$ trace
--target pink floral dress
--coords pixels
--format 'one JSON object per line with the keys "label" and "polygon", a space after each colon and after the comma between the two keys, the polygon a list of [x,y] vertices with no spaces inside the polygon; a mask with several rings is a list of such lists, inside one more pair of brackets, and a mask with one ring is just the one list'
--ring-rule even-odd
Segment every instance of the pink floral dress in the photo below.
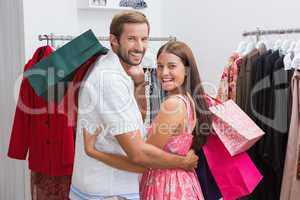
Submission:
{"label": "pink floral dress", "polygon": [[242,58],[239,54],[235,53],[232,55],[231,55],[224,69],[222,74],[221,79],[218,90],[217,97],[216,97],[219,101],[224,102],[230,99],[233,99],[231,100],[236,101],[236,85],[238,77],[239,68],[239,64],[242,60]]}
{"label": "pink floral dress", "polygon": [[[188,171],[181,169],[149,169],[143,173],[140,183],[140,196],[141,200],[204,200],[200,185],[195,171]],[[187,98],[180,95],[176,95],[186,103],[187,109],[188,121],[186,129],[183,133],[170,139],[163,149],[165,151],[183,156],[187,154],[191,147],[192,143],[193,135],[192,135],[194,116],[189,100]]]}

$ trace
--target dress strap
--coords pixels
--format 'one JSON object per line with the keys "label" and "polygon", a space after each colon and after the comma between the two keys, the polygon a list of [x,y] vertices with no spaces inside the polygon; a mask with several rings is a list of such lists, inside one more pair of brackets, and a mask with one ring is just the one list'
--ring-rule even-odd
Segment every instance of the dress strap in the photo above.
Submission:
{"label": "dress strap", "polygon": [[173,95],[179,98],[183,101],[184,101],[186,107],[187,113],[185,120],[185,131],[186,131],[190,132],[192,119],[191,116],[192,118],[191,114],[193,114],[191,106],[191,103],[187,96],[179,95]]}

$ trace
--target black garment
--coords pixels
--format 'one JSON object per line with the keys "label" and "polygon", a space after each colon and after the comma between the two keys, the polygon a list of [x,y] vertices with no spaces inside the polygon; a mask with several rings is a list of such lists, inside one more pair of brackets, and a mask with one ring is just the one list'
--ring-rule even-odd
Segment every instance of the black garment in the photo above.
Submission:
{"label": "black garment", "polygon": [[260,81],[264,78],[264,71],[262,70],[264,66],[266,56],[271,54],[273,52],[269,51],[268,51],[258,57],[257,58],[257,59],[253,61],[253,65],[251,69],[251,79],[250,90],[248,98],[248,107],[246,110],[247,114],[255,121],[257,125],[261,126],[261,121],[256,118],[257,114],[262,115],[262,106],[260,103],[262,99],[262,95],[263,90],[260,88],[264,87]]}
{"label": "black garment", "polygon": [[[248,152],[255,164],[264,177],[253,193],[251,194],[249,199],[253,199],[257,200],[268,199],[272,197],[268,197],[269,193],[265,193],[265,191],[270,191],[273,186],[269,186],[274,182],[274,175],[270,169],[272,167],[268,165],[266,155],[264,153],[265,142],[265,138],[268,133],[266,131],[267,127],[264,122],[267,117],[265,111],[268,110],[264,107],[269,105],[265,103],[267,98],[266,98],[270,88],[270,76],[272,71],[270,70],[271,66],[267,66],[266,63],[270,63],[269,59],[273,52],[269,51],[264,54],[258,57],[254,62],[251,75],[252,79],[251,84],[250,102],[249,106],[253,105],[252,106],[249,113],[251,117],[256,123],[259,126],[263,129],[266,133]],[[269,117],[270,113],[267,114]]]}
{"label": "black garment", "polygon": [[199,158],[198,163],[198,165],[196,171],[200,184],[203,194],[205,200],[219,200],[222,196],[220,191],[212,175],[210,170],[202,148],[201,149],[200,151],[196,153]]}
{"label": "black garment", "polygon": [[255,121],[266,133],[261,140],[256,143],[248,152],[257,167],[264,177],[253,193],[247,199],[264,200],[279,200],[280,196],[281,185],[285,156],[290,115],[291,99],[290,89],[291,73],[284,70],[283,57],[279,55],[279,50],[272,53],[268,52],[268,53],[259,57],[255,63],[252,82],[252,89],[259,89],[259,91],[254,91],[252,98],[252,103],[255,110],[251,110],[250,115]]}
{"label": "black garment", "polygon": [[[273,103],[274,116],[273,120],[272,133],[272,139],[266,144],[272,147],[268,148],[268,152],[271,164],[276,174],[276,189],[281,189],[281,185],[282,181],[284,167],[285,157],[287,146],[289,128],[291,117],[292,98],[291,87],[291,79],[293,74],[293,70],[285,71],[283,60],[284,56],[280,56],[274,65],[272,84],[273,90],[272,89],[274,99],[272,105]],[[280,191],[276,194],[280,195]]]}

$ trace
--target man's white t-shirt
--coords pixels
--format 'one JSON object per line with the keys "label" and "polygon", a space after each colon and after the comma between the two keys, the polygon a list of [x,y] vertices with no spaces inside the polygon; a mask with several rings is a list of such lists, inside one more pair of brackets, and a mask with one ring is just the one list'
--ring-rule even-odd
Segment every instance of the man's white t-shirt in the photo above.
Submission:
{"label": "man's white t-shirt", "polygon": [[82,128],[87,128],[89,132],[94,133],[96,127],[101,127],[102,131],[97,139],[96,148],[101,151],[125,155],[125,153],[114,136],[140,129],[143,138],[144,137],[143,124],[143,120],[136,101],[134,97],[134,84],[132,80],[126,73],[120,63],[118,56],[113,52],[109,50],[108,54],[98,60],[95,65],[86,78],[80,89],[78,107],[78,116],[76,136],[76,143],[75,158],[72,179],[72,183],[70,195],[71,199],[98,199],[105,196],[118,195],[130,198],[131,195],[134,200],[139,191],[138,174],[120,170],[111,167],[86,155],[84,148]]}

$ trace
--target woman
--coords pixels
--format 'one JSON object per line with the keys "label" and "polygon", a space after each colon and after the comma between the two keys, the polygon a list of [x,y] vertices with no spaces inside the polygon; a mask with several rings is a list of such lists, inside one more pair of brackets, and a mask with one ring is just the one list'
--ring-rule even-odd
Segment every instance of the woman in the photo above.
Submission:
{"label": "woman", "polygon": [[[184,43],[176,41],[172,41],[167,43],[160,48],[157,55],[157,75],[163,89],[167,94],[166,100],[162,103],[161,108],[150,128],[148,133],[147,142],[169,152],[181,155],[187,154],[191,147],[197,152],[204,142],[204,137],[210,130],[211,120],[200,79],[195,59],[190,48]],[[132,172],[143,173],[140,183],[140,196],[142,200],[195,199],[204,199],[195,171],[187,171],[180,169],[147,169],[141,166],[134,165],[128,161],[127,157],[97,151],[94,146],[98,134],[90,135],[84,130],[85,147],[86,153],[90,156],[114,167]]]}

